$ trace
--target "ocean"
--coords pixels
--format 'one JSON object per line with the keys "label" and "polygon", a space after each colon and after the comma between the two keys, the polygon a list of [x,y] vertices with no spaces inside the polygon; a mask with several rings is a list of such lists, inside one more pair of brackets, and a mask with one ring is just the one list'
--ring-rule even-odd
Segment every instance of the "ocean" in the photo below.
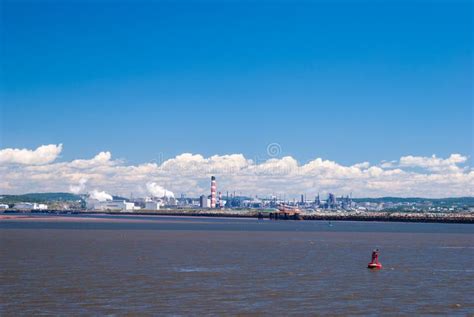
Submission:
{"label": "ocean", "polygon": [[[63,315],[158,315],[162,316],[241,315],[365,315],[474,315],[474,225],[379,222],[273,221],[269,220],[187,217],[133,216],[34,216],[24,219],[0,220],[0,316]],[[366,269],[373,248],[379,248],[383,270],[375,271]]]}

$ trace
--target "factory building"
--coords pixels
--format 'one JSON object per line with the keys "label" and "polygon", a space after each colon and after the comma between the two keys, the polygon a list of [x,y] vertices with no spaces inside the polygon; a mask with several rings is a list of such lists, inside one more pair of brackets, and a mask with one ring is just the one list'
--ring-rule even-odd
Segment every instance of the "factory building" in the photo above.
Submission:
{"label": "factory building", "polygon": [[22,202],[14,205],[14,208],[18,210],[47,210],[48,208],[49,207],[45,204],[37,203]]}
{"label": "factory building", "polygon": [[146,201],[145,204],[145,209],[148,210],[160,210],[160,202],[154,201]]}
{"label": "factory building", "polygon": [[327,204],[329,209],[335,209],[337,206],[337,202],[336,197],[333,193],[329,193],[328,200],[327,199]]}
{"label": "factory building", "polygon": [[163,204],[166,206],[176,206],[178,205],[177,200],[175,197],[171,196],[165,196],[163,197],[162,198]]}
{"label": "factory building", "polygon": [[222,194],[220,191],[219,194],[218,202],[217,206],[222,209],[223,207],[224,209],[225,202],[222,198]]}
{"label": "factory building", "polygon": [[321,202],[319,192],[315,199],[315,206],[317,207],[321,206]]}
{"label": "factory building", "polygon": [[199,204],[200,208],[210,208],[211,204],[210,199],[205,195],[201,195],[200,197]]}
{"label": "factory building", "polygon": [[114,200],[100,201],[96,199],[87,199],[86,203],[86,207],[88,210],[107,211],[131,211],[135,210],[135,206],[134,203],[128,202],[124,200]]}
{"label": "factory building", "polygon": [[5,204],[0,204],[0,210],[4,210],[9,209],[9,205]]}

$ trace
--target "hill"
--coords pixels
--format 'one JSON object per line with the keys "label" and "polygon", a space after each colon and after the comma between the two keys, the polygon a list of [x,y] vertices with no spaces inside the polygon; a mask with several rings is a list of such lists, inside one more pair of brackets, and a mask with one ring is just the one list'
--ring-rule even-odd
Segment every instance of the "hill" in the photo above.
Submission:
{"label": "hill", "polygon": [[77,201],[82,199],[81,196],[69,193],[64,193],[58,192],[60,193],[31,193],[19,195],[0,195],[0,203],[5,203],[9,204],[21,202],[42,203],[56,201]]}

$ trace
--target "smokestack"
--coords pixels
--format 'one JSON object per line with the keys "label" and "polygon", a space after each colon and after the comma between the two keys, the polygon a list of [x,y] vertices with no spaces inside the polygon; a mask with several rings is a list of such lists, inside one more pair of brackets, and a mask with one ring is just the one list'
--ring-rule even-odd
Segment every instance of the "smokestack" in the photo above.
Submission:
{"label": "smokestack", "polygon": [[223,205],[222,194],[223,193],[219,192],[219,208],[223,208]]}
{"label": "smokestack", "polygon": [[211,178],[211,208],[216,208],[216,192],[217,188],[216,183],[216,179],[213,175]]}

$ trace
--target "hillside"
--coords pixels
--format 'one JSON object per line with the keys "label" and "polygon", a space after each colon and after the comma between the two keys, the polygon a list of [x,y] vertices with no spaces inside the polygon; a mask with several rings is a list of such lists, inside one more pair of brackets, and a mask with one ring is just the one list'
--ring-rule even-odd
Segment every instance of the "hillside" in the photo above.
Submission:
{"label": "hillside", "polygon": [[23,202],[42,203],[56,201],[77,201],[82,199],[81,196],[69,193],[63,193],[31,193],[19,195],[0,195],[0,203],[5,203],[10,204],[19,202]]}

